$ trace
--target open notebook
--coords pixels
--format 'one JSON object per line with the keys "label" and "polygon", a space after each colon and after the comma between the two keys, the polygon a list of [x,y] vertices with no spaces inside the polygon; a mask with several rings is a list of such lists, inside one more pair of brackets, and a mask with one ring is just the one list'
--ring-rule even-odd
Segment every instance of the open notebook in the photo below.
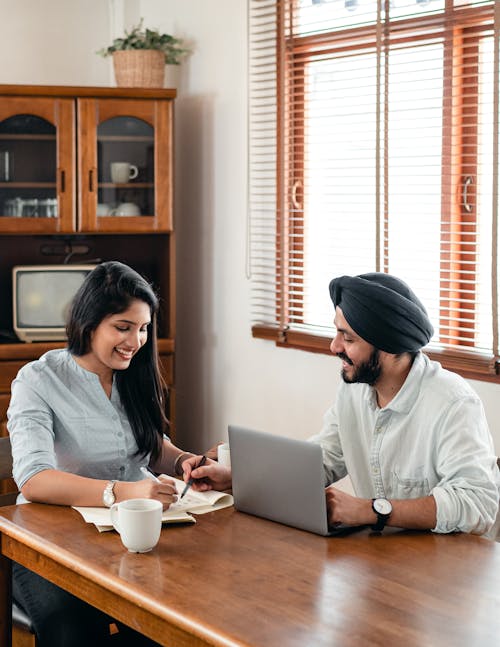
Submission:
{"label": "open notebook", "polygon": [[[203,492],[196,492],[191,488],[182,499],[171,505],[168,510],[163,512],[163,523],[193,523],[197,520],[189,513],[198,514],[203,514],[227,507],[233,505],[233,498],[231,494],[211,490]],[[83,517],[87,523],[94,523],[98,530],[101,532],[113,529],[109,509],[102,507],[83,507],[73,506]],[[174,479],[178,495],[180,496],[186,485],[181,479]]]}

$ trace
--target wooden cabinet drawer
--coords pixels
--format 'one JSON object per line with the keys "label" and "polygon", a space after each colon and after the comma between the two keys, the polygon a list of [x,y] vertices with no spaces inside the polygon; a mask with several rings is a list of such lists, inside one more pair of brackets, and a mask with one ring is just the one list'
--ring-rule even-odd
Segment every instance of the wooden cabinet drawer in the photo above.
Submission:
{"label": "wooden cabinet drawer", "polygon": [[160,366],[160,370],[163,378],[168,386],[172,386],[174,382],[174,368],[173,355],[170,354],[166,355],[159,355]]}
{"label": "wooden cabinet drawer", "polygon": [[11,386],[12,382],[16,376],[19,370],[26,362],[24,361],[2,361],[0,364],[0,394],[10,394]]}
{"label": "wooden cabinet drawer", "polygon": [[6,423],[7,423],[7,410],[9,405],[10,399],[10,394],[0,394],[0,437],[6,436],[8,435]]}
{"label": "wooden cabinet drawer", "polygon": [[6,414],[10,399],[10,393],[8,394],[0,394],[0,421],[2,421],[6,419]]}

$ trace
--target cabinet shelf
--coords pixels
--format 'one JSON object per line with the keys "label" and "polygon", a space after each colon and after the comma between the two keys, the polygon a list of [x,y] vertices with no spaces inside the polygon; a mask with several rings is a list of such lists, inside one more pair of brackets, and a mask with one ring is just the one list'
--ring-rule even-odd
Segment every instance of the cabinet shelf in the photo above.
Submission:
{"label": "cabinet shelf", "polygon": [[0,188],[5,189],[56,189],[56,182],[20,182],[10,181],[8,182],[0,182]]}
{"label": "cabinet shelf", "polygon": [[99,188],[120,188],[137,189],[135,188],[146,189],[153,188],[155,183],[149,182],[114,183],[106,182],[98,183]]}
{"label": "cabinet shelf", "polygon": [[98,142],[115,142],[119,143],[134,142],[141,142],[154,143],[154,137],[148,136],[137,136],[129,135],[131,136],[119,135],[100,135],[97,139]]}
{"label": "cabinet shelf", "polygon": [[46,134],[24,134],[6,133],[2,133],[0,136],[0,141],[6,140],[13,141],[17,140],[38,141],[56,141],[56,135]]}

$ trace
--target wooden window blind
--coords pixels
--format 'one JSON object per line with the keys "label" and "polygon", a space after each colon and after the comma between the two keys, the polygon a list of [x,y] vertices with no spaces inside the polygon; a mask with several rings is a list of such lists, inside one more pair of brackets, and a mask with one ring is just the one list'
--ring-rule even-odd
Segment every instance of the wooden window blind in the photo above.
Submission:
{"label": "wooden window blind", "polygon": [[499,76],[500,2],[481,0],[249,0],[249,268],[252,287],[252,333],[282,345],[327,353],[333,330],[333,310],[327,284],[335,276],[373,271],[389,272],[407,281],[427,307],[436,332],[426,351],[448,367],[468,377],[497,381],[499,350],[498,284]]}

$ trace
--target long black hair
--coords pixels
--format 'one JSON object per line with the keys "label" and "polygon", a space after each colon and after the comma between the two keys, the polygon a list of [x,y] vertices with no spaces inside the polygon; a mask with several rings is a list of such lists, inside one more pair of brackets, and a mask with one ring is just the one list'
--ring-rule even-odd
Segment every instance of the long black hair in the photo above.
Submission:
{"label": "long black hair", "polygon": [[112,261],[100,264],[88,275],[73,299],[70,309],[66,328],[69,352],[76,356],[83,356],[91,351],[91,335],[106,316],[126,311],[133,300],[138,299],[146,303],[150,307],[151,319],[146,343],[132,359],[128,368],[115,373],[116,384],[138,446],[138,454],[145,456],[150,453],[154,461],[160,455],[162,440],[168,423],[165,413],[165,401],[166,387],[159,370],[157,342],[157,314],[159,305],[157,296],[146,280],[130,267],[120,262]]}

